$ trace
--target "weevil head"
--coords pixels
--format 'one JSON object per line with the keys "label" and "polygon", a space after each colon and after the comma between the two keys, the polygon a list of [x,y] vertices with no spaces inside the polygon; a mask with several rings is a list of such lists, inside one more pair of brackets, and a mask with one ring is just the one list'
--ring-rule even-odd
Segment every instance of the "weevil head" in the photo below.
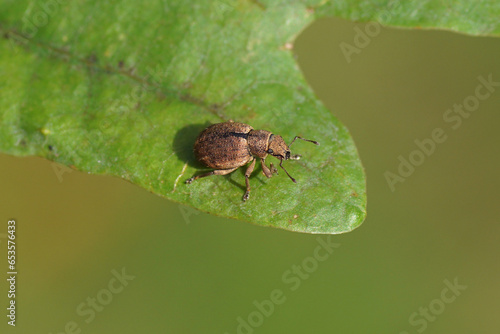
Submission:
{"label": "weevil head", "polygon": [[270,154],[280,160],[280,166],[286,173],[292,181],[296,183],[296,181],[285,169],[282,164],[284,160],[299,160],[301,157],[301,155],[291,155],[290,147],[296,139],[300,139],[306,141],[311,142],[319,146],[319,143],[315,141],[311,140],[305,139],[297,135],[288,146],[286,144],[281,136],[271,134],[269,138],[268,145],[267,153]]}
{"label": "weevil head", "polygon": [[287,160],[291,158],[291,153],[289,148],[287,144],[286,144],[281,136],[272,134],[269,139],[269,144],[268,148],[267,153],[275,157],[280,160]]}

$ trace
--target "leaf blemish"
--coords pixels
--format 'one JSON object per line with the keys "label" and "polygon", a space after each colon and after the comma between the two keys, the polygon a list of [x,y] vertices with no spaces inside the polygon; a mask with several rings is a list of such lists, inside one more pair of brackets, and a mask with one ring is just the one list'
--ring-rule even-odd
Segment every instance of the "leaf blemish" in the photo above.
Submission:
{"label": "leaf blemish", "polygon": [[177,184],[179,180],[184,174],[186,169],[187,169],[188,163],[186,162],[183,167],[181,172],[176,179],[174,183],[173,189],[172,192],[175,192]]}

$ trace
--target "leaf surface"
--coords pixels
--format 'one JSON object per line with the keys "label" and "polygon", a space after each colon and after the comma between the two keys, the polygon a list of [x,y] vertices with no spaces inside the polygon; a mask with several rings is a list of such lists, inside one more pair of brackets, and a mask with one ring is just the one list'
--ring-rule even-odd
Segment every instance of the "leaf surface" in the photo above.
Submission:
{"label": "leaf surface", "polygon": [[[111,1],[63,1],[49,0],[44,2],[22,1],[3,1],[0,5],[0,77],[0,151],[18,156],[37,155],[85,172],[119,176],[168,199],[214,214],[268,226],[309,233],[340,233],[349,231],[360,225],[366,216],[366,196],[364,172],[354,144],[347,130],[317,99],[305,81],[293,57],[292,45],[296,35],[316,18],[333,15],[359,21],[378,20],[387,25],[447,28],[474,34],[498,33],[498,5],[488,1],[478,2],[468,10],[463,2],[327,1],[159,1],[155,2]],[[293,184],[283,171],[269,180],[262,174],[259,164],[250,180],[252,187],[250,201],[242,202],[245,167],[229,175],[205,178],[188,185],[183,182],[202,168],[194,159],[192,148],[197,134],[208,125],[229,119],[250,124],[256,129],[266,129],[290,141],[296,135],[319,141],[321,146],[299,141],[293,145],[293,152],[304,156],[300,161],[287,161],[284,165],[299,183]]]}
{"label": "leaf surface", "polygon": [[312,7],[315,11],[315,15],[319,17],[328,16],[335,16],[359,22],[375,21],[387,26],[408,28],[441,29],[454,31],[474,35],[489,35],[496,36],[500,35],[500,2],[496,0],[480,0],[476,1],[458,0],[431,1],[427,0],[342,0],[340,1],[320,1]]}

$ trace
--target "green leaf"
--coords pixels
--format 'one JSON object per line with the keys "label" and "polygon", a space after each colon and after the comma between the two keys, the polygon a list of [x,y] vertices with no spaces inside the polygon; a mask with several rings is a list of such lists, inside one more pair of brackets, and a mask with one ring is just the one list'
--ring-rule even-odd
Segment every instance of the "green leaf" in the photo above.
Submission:
{"label": "green leaf", "polygon": [[[347,131],[314,96],[294,62],[291,46],[298,33],[314,19],[323,16],[338,16],[357,21],[376,21],[392,26],[449,29],[472,34],[499,34],[500,4],[493,0],[470,3],[465,1],[289,1],[229,0],[208,2],[168,1],[149,3],[108,1],[104,2],[72,2],[60,0],[48,0],[40,2],[10,0],[0,3],[0,31],[3,37],[0,42],[0,151],[16,155],[37,155],[83,171],[120,176],[157,194],[214,214],[295,231],[315,233],[339,233],[349,231],[360,225],[366,214],[366,198],[364,174],[354,145]],[[240,200],[244,190],[244,168],[227,176],[202,179],[188,186],[183,182],[199,170],[191,151],[195,137],[206,125],[230,119],[243,122],[282,135],[287,141],[298,135],[321,141],[320,148],[304,142],[294,144],[293,150],[304,155],[301,161],[286,162],[286,167],[299,183],[294,185],[283,173],[268,180],[257,170],[251,179],[251,199],[245,203]],[[64,171],[55,166],[56,176],[60,178]]]}
{"label": "green leaf", "polygon": [[[365,216],[366,195],[364,173],[354,145],[345,127],[315,98],[294,61],[291,45],[298,33],[314,19],[313,13],[301,1],[271,5],[253,1],[172,1],[166,2],[64,1],[48,0],[43,2],[21,1],[3,1],[0,5],[0,29],[3,37],[0,42],[0,151],[18,156],[37,155],[82,171],[119,176],[164,197],[217,215],[239,219],[261,225],[311,233],[339,233],[352,230],[361,224]],[[252,188],[250,200],[244,203],[244,167],[229,175],[205,178],[188,185],[183,182],[201,169],[194,160],[192,148],[197,135],[207,125],[230,119],[247,123],[258,129],[266,129],[281,135],[289,142],[296,134],[319,141],[321,146],[301,141],[294,144],[294,153],[302,153],[302,160],[285,162],[286,168],[299,182],[295,184],[282,172],[268,180],[258,167],[250,180]],[[63,174],[56,167],[56,176]]]}
{"label": "green leaf", "polygon": [[445,0],[439,1],[417,0],[345,0],[341,1],[318,1],[317,5],[310,7],[315,10],[316,17],[329,16],[335,16],[361,22],[374,21],[389,26],[412,28],[429,28],[450,30],[475,35],[500,35],[500,2],[496,0],[480,0],[476,1],[458,0]]}
{"label": "green leaf", "polygon": [[[314,96],[294,62],[291,47],[296,35],[316,17],[337,16],[356,21],[377,21],[390,26],[449,29],[472,34],[499,34],[500,4],[495,0],[471,2],[463,1],[380,0],[376,1],[295,1],[226,0],[209,2],[165,1],[150,3],[107,1],[103,2],[50,0],[40,2],[7,0],[0,3],[0,95],[0,151],[16,155],[37,155],[83,171],[120,176],[157,194],[211,213],[290,230],[313,233],[339,233],[349,231],[360,225],[366,214],[366,198],[364,174],[354,145],[346,129]],[[252,198],[244,204],[240,199],[244,191],[244,168],[227,176],[202,179],[188,186],[183,182],[200,168],[193,158],[192,147],[196,135],[207,125],[230,119],[245,122],[256,128],[270,130],[289,140],[298,135],[320,141],[320,148],[301,141],[292,148],[303,155],[303,160],[286,163],[286,167],[299,182],[295,185],[283,173],[268,180],[257,170],[251,179]],[[56,167],[56,176],[61,177],[61,169]]]}

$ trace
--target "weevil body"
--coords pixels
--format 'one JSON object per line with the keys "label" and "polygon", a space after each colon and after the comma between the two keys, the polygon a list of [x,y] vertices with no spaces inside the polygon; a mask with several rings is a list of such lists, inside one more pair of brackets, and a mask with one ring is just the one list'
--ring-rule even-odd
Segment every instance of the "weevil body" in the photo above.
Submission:
{"label": "weevil body", "polygon": [[318,142],[310,140],[297,136],[293,139],[290,145],[286,145],[282,137],[265,130],[256,130],[249,125],[231,121],[214,124],[202,131],[196,140],[194,146],[194,151],[196,159],[208,167],[214,169],[213,171],[194,176],[185,181],[189,184],[193,181],[200,178],[212,175],[226,175],[251,162],[245,173],[246,191],[243,197],[243,202],[249,198],[250,189],[249,178],[254,169],[257,159],[260,158],[263,174],[270,179],[277,170],[271,163],[269,168],[265,163],[265,159],[269,154],[280,160],[280,166],[295,184],[296,180],[290,176],[282,164],[284,160],[296,160],[300,159],[300,155],[291,155],[290,147],[297,138],[319,145]]}

